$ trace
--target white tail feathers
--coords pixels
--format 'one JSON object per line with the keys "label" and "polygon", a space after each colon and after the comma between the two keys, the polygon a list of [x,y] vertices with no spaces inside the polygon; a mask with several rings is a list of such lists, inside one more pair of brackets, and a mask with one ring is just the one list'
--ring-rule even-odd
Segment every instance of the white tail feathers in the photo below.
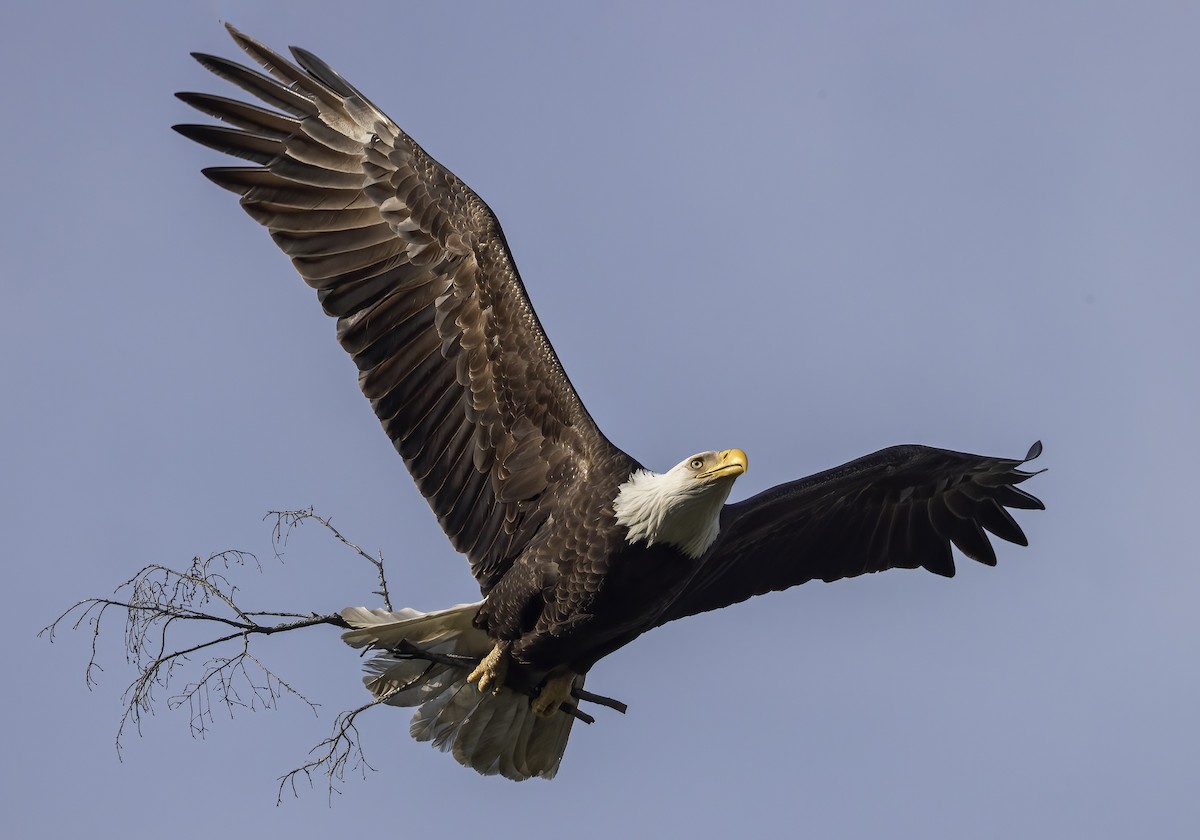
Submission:
{"label": "white tail feathers", "polygon": [[444,653],[457,653],[482,656],[491,651],[492,645],[485,632],[473,626],[472,621],[480,606],[479,602],[470,604],[461,604],[438,612],[424,613],[408,607],[394,612],[379,609],[373,610],[362,607],[346,608],[341,613],[341,617],[355,629],[343,633],[343,640],[352,647],[396,648],[404,639],[418,645]]}
{"label": "white tail feathers", "polygon": [[[415,659],[400,659],[384,651],[367,662],[364,682],[373,695],[390,705],[419,707],[412,719],[409,732],[417,741],[430,741],[437,748],[451,753],[459,763],[486,775],[498,774],[517,781],[536,776],[550,778],[557,773],[574,718],[558,712],[547,719],[538,718],[530,708],[529,698],[506,688],[496,696],[467,682],[468,669]],[[343,610],[341,616],[354,628],[342,636],[351,647],[390,650],[405,640],[433,652],[482,658],[494,645],[486,633],[471,624],[480,604],[474,602],[427,614],[408,608],[393,612],[356,607]],[[582,687],[583,677],[576,678],[576,687]]]}

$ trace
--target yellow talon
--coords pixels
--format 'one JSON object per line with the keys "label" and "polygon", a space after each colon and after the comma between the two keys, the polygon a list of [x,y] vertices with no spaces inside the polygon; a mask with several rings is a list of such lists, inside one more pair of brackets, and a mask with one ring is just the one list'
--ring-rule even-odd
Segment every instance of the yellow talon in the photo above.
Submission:
{"label": "yellow talon", "polygon": [[497,642],[493,649],[467,677],[468,682],[475,683],[481,692],[486,692],[490,687],[493,695],[498,695],[504,686],[509,662],[507,651],[507,643]]}
{"label": "yellow talon", "polygon": [[536,715],[540,718],[548,718],[556,712],[561,704],[572,700],[571,692],[576,676],[575,672],[567,671],[550,677],[542,687],[537,697],[531,701],[531,705]]}

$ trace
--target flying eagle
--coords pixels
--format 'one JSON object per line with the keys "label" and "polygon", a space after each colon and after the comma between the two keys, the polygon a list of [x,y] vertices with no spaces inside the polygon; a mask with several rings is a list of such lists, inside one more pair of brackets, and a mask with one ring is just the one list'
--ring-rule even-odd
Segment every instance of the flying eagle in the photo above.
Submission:
{"label": "flying eagle", "polygon": [[[1007,509],[1044,509],[1041,501],[1016,486],[1034,474],[1019,468],[1042,451],[1036,442],[1023,460],[979,456],[915,445],[894,446],[816,475],[774,487],[744,501],[725,504],[735,480],[748,469],[746,452],[733,448],[695,453],[662,474],[650,470],[608,441],[577,396],[533,310],[495,214],[470,188],[430,156],[359,91],[312,53],[292,47],[294,63],[228,26],[236,42],[266,73],[211,55],[194,54],[204,67],[262,101],[268,108],[214,95],[179,92],[179,99],[227,125],[175,125],[182,135],[254,165],[204,169],[207,178],[240,196],[243,209],[266,228],[337,323],[337,339],[358,365],[361,388],[452,544],[468,558],[484,600],[431,613],[353,608],[343,611],[349,645],[378,651],[364,680],[378,700],[417,708],[410,730],[479,772],[518,779],[556,775],[571,727],[573,698],[594,663],[658,625],[816,579],[830,581],[893,568],[922,568],[947,577],[955,573],[952,544],[972,560],[993,566],[997,559],[986,532],[1023,546],[1028,540]],[[461,660],[432,661],[403,655],[406,646]]]}

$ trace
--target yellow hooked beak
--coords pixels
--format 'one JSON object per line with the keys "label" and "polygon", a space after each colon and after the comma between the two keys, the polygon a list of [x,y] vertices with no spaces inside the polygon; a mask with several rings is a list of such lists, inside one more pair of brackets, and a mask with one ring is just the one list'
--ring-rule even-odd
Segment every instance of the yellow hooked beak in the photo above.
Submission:
{"label": "yellow hooked beak", "polygon": [[719,453],[712,468],[696,476],[704,480],[722,477],[734,478],[746,472],[748,468],[748,461],[746,453],[740,449],[729,449]]}

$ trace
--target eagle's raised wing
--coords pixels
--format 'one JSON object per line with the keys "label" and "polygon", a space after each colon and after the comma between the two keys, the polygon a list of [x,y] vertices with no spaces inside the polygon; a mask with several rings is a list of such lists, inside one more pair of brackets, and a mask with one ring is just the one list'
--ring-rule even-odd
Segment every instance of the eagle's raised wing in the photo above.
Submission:
{"label": "eagle's raised wing", "polygon": [[951,543],[968,557],[991,566],[997,561],[986,531],[1012,543],[1027,545],[1026,536],[1006,509],[1045,509],[1040,500],[1015,486],[1036,474],[1018,468],[1042,453],[1039,441],[1022,460],[993,458],[913,445],[892,447],[807,478],[776,486],[744,501],[723,508],[720,534],[704,559],[700,571],[661,618],[660,623],[737,603],[758,594],[781,590],[816,579],[830,581],[893,568],[923,568],[948,577],[955,573]]}
{"label": "eagle's raised wing", "polygon": [[211,181],[240,195],[243,208],[267,229],[337,323],[337,338],[358,365],[360,386],[455,547],[466,554],[485,594],[551,513],[558,491],[580,471],[625,458],[602,436],[574,391],[530,304],[497,220],[483,201],[338,74],[309,52],[291,49],[299,67],[229,26],[232,37],[269,75],[209,55],[195,54],[201,65],[260,99],[269,109],[207,94],[179,93],[179,99],[229,125],[179,125],[175,130],[196,141],[258,165],[204,169]]}

